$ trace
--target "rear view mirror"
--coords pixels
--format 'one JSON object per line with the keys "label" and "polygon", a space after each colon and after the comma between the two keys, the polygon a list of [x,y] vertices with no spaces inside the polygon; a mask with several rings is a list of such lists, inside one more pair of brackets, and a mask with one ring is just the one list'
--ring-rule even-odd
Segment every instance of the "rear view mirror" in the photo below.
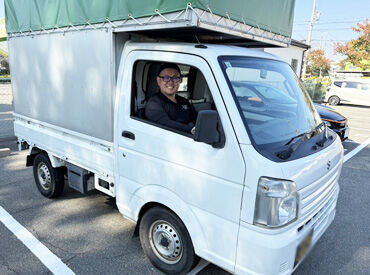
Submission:
{"label": "rear view mirror", "polygon": [[217,112],[213,110],[207,110],[203,111],[199,111],[198,115],[195,128],[194,139],[196,141],[203,142],[211,145],[215,148],[222,148],[224,144],[224,137],[221,124],[220,124]]}

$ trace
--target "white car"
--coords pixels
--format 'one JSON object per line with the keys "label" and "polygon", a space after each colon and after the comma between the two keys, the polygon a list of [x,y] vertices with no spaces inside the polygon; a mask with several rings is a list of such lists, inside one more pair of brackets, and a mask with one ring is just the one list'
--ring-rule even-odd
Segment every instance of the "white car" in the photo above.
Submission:
{"label": "white car", "polygon": [[370,106],[370,82],[362,79],[358,80],[342,80],[334,81],[326,95],[326,101],[331,105],[337,105],[341,103],[361,105],[365,105]]}

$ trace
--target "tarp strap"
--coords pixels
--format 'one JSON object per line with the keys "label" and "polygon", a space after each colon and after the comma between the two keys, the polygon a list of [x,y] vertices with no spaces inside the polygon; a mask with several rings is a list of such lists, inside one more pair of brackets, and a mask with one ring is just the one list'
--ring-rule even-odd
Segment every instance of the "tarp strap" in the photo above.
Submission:
{"label": "tarp strap", "polygon": [[70,25],[74,30],[78,31],[78,30],[71,22]]}
{"label": "tarp strap", "polygon": [[[132,16],[132,14],[128,14],[128,17],[135,21],[137,24],[142,25],[143,25],[143,23],[139,21]],[[153,17],[148,18],[150,19]]]}
{"label": "tarp strap", "polygon": [[214,25],[215,23],[216,25],[216,21],[213,19],[214,17],[214,15],[212,11],[208,5],[207,10],[211,13]]}
{"label": "tarp strap", "polygon": [[156,15],[157,14],[165,20],[170,23],[171,21],[172,23],[172,21],[161,14],[157,8],[155,11]]}
{"label": "tarp strap", "polygon": [[200,16],[196,10],[192,7],[191,3],[188,3],[187,6],[187,8],[190,8],[197,16],[199,21],[200,17]]}
{"label": "tarp strap", "polygon": [[106,17],[106,21],[108,21],[111,25],[112,27],[116,28],[117,26],[113,23],[110,21],[108,17]]}
{"label": "tarp strap", "polygon": [[95,30],[96,30],[96,27],[91,24],[90,23],[87,19],[86,23]]}

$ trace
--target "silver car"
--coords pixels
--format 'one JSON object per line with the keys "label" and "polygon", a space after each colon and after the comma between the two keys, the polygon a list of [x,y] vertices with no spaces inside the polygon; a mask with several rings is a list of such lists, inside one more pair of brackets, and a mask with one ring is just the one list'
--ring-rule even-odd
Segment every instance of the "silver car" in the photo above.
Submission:
{"label": "silver car", "polygon": [[370,81],[361,79],[362,80],[342,80],[334,81],[331,86],[325,97],[326,101],[331,105],[337,105],[341,103],[350,104],[363,105],[370,106]]}

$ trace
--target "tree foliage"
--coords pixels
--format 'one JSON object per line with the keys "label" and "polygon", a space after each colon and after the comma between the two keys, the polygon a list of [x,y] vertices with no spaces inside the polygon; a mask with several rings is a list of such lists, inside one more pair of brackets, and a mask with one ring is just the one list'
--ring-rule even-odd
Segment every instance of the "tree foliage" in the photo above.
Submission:
{"label": "tree foliage", "polygon": [[316,76],[323,75],[328,75],[328,73],[330,69],[330,59],[326,58],[325,55],[325,51],[321,49],[311,50],[308,56],[308,60],[307,73],[309,73]]}
{"label": "tree foliage", "polygon": [[0,57],[0,75],[9,74],[9,65],[8,61],[5,57],[1,56]]}
{"label": "tree foliage", "polygon": [[334,46],[334,52],[337,53],[343,54],[347,56],[345,60],[347,62],[349,62],[359,68],[366,70],[370,70],[370,24],[367,18],[363,24],[359,23],[358,22],[357,27],[353,27],[352,29],[359,34],[358,38],[350,41],[343,44],[337,42]]}

